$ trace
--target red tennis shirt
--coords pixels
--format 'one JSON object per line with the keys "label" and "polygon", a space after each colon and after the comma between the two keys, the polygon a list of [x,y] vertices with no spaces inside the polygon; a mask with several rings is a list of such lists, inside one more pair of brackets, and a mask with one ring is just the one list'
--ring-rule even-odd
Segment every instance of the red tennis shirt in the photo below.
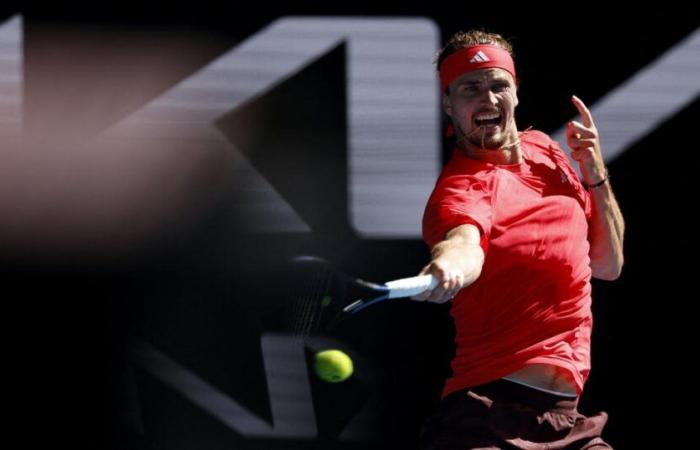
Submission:
{"label": "red tennis shirt", "polygon": [[519,133],[524,160],[521,164],[496,165],[467,157],[461,149],[456,149],[441,174],[426,207],[423,222],[424,239],[431,248],[444,239],[447,232],[457,226],[470,223],[479,227],[486,256],[480,277],[471,285],[461,290],[453,300],[451,311],[456,327],[456,353],[451,363],[453,374],[446,382],[443,395],[500,378],[531,364],[545,363],[560,367],[572,373],[580,395],[590,370],[590,338],[592,327],[588,219],[591,215],[591,200],[560,147],[545,134],[533,130]]}

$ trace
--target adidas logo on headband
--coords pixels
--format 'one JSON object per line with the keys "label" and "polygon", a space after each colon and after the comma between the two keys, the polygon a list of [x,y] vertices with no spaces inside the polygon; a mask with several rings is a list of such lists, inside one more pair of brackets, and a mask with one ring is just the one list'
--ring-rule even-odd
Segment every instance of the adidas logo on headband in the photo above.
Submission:
{"label": "adidas logo on headband", "polygon": [[471,63],[482,63],[491,61],[486,54],[481,51],[479,51],[468,61]]}

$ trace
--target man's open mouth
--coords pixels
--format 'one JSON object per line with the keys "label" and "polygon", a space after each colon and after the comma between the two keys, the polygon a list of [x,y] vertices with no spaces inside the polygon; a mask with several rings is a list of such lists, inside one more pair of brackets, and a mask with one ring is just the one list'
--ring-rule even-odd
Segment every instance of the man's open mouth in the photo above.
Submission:
{"label": "man's open mouth", "polygon": [[474,122],[477,127],[481,127],[496,126],[501,123],[501,117],[500,113],[496,112],[492,112],[490,113],[482,113],[475,116]]}

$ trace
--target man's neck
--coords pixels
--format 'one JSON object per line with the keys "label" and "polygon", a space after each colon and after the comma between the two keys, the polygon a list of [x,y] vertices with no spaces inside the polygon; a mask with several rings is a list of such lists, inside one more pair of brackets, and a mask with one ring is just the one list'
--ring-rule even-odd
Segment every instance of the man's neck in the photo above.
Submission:
{"label": "man's neck", "polygon": [[460,146],[470,158],[497,165],[518,164],[524,161],[520,144],[516,134],[512,140],[508,140],[505,145],[499,149],[486,149],[478,147],[467,141],[461,141]]}

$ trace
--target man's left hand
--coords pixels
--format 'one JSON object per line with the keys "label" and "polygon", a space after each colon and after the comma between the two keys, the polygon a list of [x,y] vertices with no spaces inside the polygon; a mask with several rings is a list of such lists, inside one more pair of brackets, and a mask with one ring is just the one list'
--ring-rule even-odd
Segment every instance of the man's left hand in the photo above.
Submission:
{"label": "man's left hand", "polygon": [[567,144],[572,150],[571,154],[572,158],[578,162],[580,166],[582,176],[587,184],[592,184],[601,180],[606,176],[605,165],[602,154],[598,132],[593,121],[592,115],[584,103],[577,96],[572,96],[572,102],[580,114],[583,122],[571,121],[567,124],[566,134]]}

